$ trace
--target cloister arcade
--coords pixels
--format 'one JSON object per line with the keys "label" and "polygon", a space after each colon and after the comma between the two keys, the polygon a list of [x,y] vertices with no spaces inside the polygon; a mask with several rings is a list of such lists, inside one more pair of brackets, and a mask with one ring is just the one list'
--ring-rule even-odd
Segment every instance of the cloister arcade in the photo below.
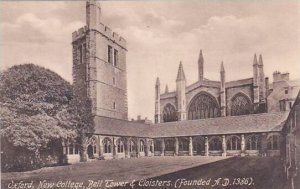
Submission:
{"label": "cloister arcade", "polygon": [[[127,137],[105,136],[96,135],[92,137],[88,144],[87,150],[88,158],[91,159],[114,159],[139,157],[164,156],[240,156],[280,156],[281,140],[281,134],[276,132],[277,133],[263,133],[241,134],[206,136],[180,136],[176,137],[154,138]],[[65,146],[65,152],[72,161],[70,162],[79,160],[79,155],[78,144],[71,143]]]}

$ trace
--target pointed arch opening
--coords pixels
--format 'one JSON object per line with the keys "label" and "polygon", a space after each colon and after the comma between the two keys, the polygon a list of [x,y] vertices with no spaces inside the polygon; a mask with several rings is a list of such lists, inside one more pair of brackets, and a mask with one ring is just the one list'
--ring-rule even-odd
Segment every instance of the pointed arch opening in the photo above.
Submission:
{"label": "pointed arch opening", "polygon": [[260,150],[261,148],[261,137],[258,135],[253,134],[253,135],[248,136],[246,139],[246,150]]}
{"label": "pointed arch opening", "polygon": [[241,141],[240,137],[234,135],[229,137],[228,138],[226,141],[226,149],[229,150],[241,150]]}
{"label": "pointed arch opening", "polygon": [[200,119],[210,118],[219,117],[220,115],[220,109],[217,100],[210,94],[205,92],[201,92],[198,94],[192,99],[188,109],[188,118],[189,120]]}
{"label": "pointed arch opening", "polygon": [[253,106],[249,97],[242,93],[238,93],[232,98],[231,107],[231,115],[234,116],[250,114],[253,112]]}
{"label": "pointed arch opening", "polygon": [[103,140],[104,153],[106,154],[111,153],[112,153],[113,149],[113,144],[111,139],[107,137]]}
{"label": "pointed arch opening", "polygon": [[124,140],[120,138],[118,139],[117,139],[116,143],[117,149],[117,153],[124,153],[125,149]]}

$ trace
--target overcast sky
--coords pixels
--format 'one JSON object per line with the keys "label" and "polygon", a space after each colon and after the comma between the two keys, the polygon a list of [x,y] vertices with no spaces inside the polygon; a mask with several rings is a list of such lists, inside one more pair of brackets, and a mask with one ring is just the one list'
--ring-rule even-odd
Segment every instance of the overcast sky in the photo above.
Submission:
{"label": "overcast sky", "polygon": [[[169,84],[169,91],[174,91],[177,71],[179,62],[182,61],[188,85],[197,81],[197,62],[199,51],[203,48],[205,77],[214,80],[219,80],[220,62],[224,61],[227,81],[252,77],[252,63],[254,53],[263,54],[265,73],[272,80],[273,71],[289,72],[291,79],[299,78],[300,68],[300,1],[282,1],[278,0],[268,1],[223,1],[219,0],[177,1],[164,1],[129,1],[101,2],[102,8],[102,22],[124,37],[128,42],[127,65],[129,117],[135,117],[139,114],[153,120],[154,112],[154,90],[155,78],[159,75],[161,83],[161,90],[164,91],[165,85]],[[72,82],[72,64],[71,35],[74,30],[85,25],[85,1],[70,2],[57,1],[47,2],[0,2],[0,29],[0,51],[1,71],[14,65],[30,62],[51,69],[59,74],[68,81]]]}

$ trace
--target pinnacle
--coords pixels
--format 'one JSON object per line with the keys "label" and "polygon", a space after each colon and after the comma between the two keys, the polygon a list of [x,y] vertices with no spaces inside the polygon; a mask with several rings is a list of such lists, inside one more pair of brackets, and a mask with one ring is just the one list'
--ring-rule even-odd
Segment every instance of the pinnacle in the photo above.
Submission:
{"label": "pinnacle", "polygon": [[202,62],[203,64],[203,57],[202,50],[200,50],[198,61],[199,63]]}
{"label": "pinnacle", "polygon": [[157,76],[156,82],[156,86],[159,86],[160,84],[159,76],[158,78]]}
{"label": "pinnacle", "polygon": [[168,87],[168,85],[166,85],[165,89],[165,93],[168,93],[169,92]]}
{"label": "pinnacle", "polygon": [[255,55],[254,53],[253,65],[257,65],[258,64],[257,59],[256,53]]}
{"label": "pinnacle", "polygon": [[263,65],[262,55],[260,53],[259,57],[259,61],[258,64],[261,65]]}
{"label": "pinnacle", "polygon": [[176,81],[185,81],[186,80],[185,75],[183,69],[183,68],[181,60],[180,63],[179,67]]}
{"label": "pinnacle", "polygon": [[225,72],[223,61],[221,63],[221,71],[219,72]]}

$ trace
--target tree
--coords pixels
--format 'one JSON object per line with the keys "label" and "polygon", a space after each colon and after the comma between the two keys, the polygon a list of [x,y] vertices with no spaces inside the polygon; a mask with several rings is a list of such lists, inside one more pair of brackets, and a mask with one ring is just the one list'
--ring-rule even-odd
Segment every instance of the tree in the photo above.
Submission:
{"label": "tree", "polygon": [[[61,141],[69,138],[76,137],[76,131],[73,125],[69,123],[64,115],[67,111],[73,96],[72,87],[70,84],[55,73],[47,69],[31,64],[20,65],[14,66],[5,71],[0,74],[0,104],[1,122],[0,131],[2,152],[9,162],[5,163],[2,158],[1,165],[6,165],[5,169],[14,169],[19,164],[27,168],[31,166],[24,166],[29,163],[33,168],[43,163],[40,157],[42,150],[48,148],[50,144],[58,144],[57,141]],[[16,153],[19,155],[12,158],[10,156]],[[58,146],[51,146],[55,148]]]}
{"label": "tree", "polygon": [[83,97],[75,96],[72,101],[69,110],[69,115],[71,116],[68,120],[72,120],[74,127],[75,127],[79,141],[80,147],[79,149],[80,153],[80,161],[85,162],[87,161],[87,149],[88,143],[93,134],[95,130],[94,120],[94,116],[92,112],[92,106],[91,101],[87,96]]}

